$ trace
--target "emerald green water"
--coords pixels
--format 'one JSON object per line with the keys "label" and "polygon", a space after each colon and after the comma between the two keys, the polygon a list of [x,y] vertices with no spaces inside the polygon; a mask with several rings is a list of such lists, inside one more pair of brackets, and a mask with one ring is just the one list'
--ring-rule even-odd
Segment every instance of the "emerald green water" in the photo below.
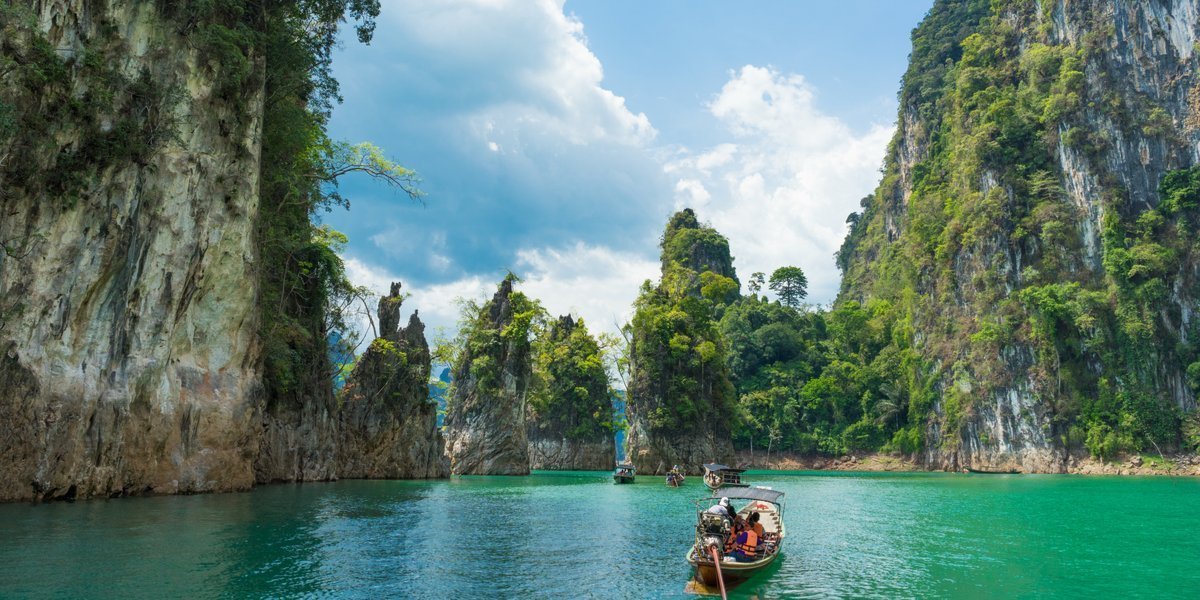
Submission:
{"label": "emerald green water", "polygon": [[[659,477],[640,477],[637,485],[613,485],[607,473],[540,473],[526,478],[468,477],[439,482],[369,481],[267,486],[248,493],[31,505],[0,505],[0,597],[240,598],[245,597],[494,597],[609,598],[683,597],[689,571],[683,558],[692,540],[692,500],[706,491],[694,477],[681,489],[666,488]],[[750,472],[749,480],[788,492],[785,518],[788,534],[780,562],[738,588],[730,597],[1068,597],[1077,598],[1196,597],[1200,590],[1200,483],[1196,479],[918,474],[853,474]]]}

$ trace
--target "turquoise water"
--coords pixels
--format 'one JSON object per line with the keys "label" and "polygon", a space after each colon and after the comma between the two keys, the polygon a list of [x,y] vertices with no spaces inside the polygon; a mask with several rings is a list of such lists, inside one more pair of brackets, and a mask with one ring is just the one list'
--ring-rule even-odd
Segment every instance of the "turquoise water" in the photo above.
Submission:
{"label": "turquoise water", "polygon": [[[0,505],[0,597],[240,598],[245,597],[451,598],[470,597],[631,598],[682,597],[689,572],[683,558],[692,540],[692,500],[705,491],[696,477],[679,489],[666,488],[659,477],[640,477],[637,485],[613,485],[607,473],[541,473],[528,477],[468,477],[439,482],[367,481],[268,486],[243,494],[146,498],[40,505]],[[736,589],[731,597],[1006,597],[1047,598],[1198,597],[1200,588],[1200,480],[1177,478],[1125,478],[919,474],[853,474],[749,472],[748,480],[788,492],[785,516],[788,534],[780,562]]]}

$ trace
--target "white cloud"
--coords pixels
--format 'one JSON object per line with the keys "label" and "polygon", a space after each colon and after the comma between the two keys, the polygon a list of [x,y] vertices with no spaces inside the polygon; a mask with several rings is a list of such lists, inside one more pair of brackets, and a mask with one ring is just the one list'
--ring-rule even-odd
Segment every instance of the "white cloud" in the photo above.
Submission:
{"label": "white cloud", "polygon": [[434,3],[416,0],[395,0],[386,4],[379,30],[388,32],[384,43],[399,38],[402,48],[425,63],[407,65],[405,72],[424,71],[414,78],[418,88],[405,91],[459,99],[463,111],[450,117],[465,125],[462,132],[484,137],[489,149],[520,146],[520,138],[530,135],[547,135],[576,145],[604,141],[640,146],[654,139],[656,132],[645,114],[630,111],[621,97],[601,86],[604,68],[587,46],[581,21],[563,13],[564,0],[440,0]]}
{"label": "white cloud", "polygon": [[[632,317],[632,305],[643,280],[658,278],[659,263],[638,255],[616,251],[603,246],[590,246],[581,242],[566,248],[531,248],[517,251],[517,273],[524,281],[517,287],[531,297],[539,300],[552,316],[568,314],[584,318],[593,334],[603,331],[613,332]],[[491,297],[501,276],[470,275],[446,283],[413,286],[402,276],[354,257],[348,257],[344,259],[348,278],[356,285],[366,287],[378,295],[387,294],[393,281],[404,281],[403,291],[411,295],[402,306],[405,313],[416,309],[426,326],[430,342],[439,328],[452,335],[459,319],[459,299],[484,300]],[[369,331],[369,326],[364,315],[357,324],[361,331]]]}
{"label": "white cloud", "polygon": [[[410,295],[402,306],[402,312],[406,315],[416,310],[427,328],[427,339],[432,343],[433,337],[440,328],[450,334],[456,329],[459,316],[458,298],[477,299],[494,290],[495,283],[478,276],[469,276],[445,283],[413,287],[407,279],[389,270],[366,262],[355,257],[343,257],[347,276],[354,285],[365,287],[378,296],[387,295],[392,282],[399,281],[403,283],[402,292]],[[366,332],[370,330],[366,316],[360,316],[356,323],[359,331]],[[375,318],[375,306],[372,302],[372,318]],[[400,323],[408,322],[405,315]]]}
{"label": "white cloud", "polygon": [[684,205],[696,208],[701,208],[707,205],[711,195],[700,181],[693,179],[681,179],[676,182],[675,190],[678,198],[682,200]]}
{"label": "white cloud", "polygon": [[734,140],[700,153],[685,152],[668,163],[664,170],[676,178],[676,206],[693,206],[697,185],[712,195],[700,216],[729,238],[739,274],[744,281],[754,270],[769,273],[779,266],[794,265],[804,268],[810,283],[810,300],[824,304],[835,298],[840,276],[832,258],[846,234],[845,218],[876,185],[885,150],[895,128],[877,124],[861,135],[817,107],[815,90],[799,75],[783,75],[773,69],[748,65],[734,73],[708,108],[727,128]]}
{"label": "white cloud", "polygon": [[635,254],[620,252],[601,246],[591,246],[581,243],[564,249],[543,248],[518,251],[518,264],[524,281],[521,287],[527,294],[540,300],[552,316],[570,314],[583,317],[593,335],[603,331],[616,333],[618,327],[632,317],[632,306],[643,280],[657,279],[660,266],[658,262]]}

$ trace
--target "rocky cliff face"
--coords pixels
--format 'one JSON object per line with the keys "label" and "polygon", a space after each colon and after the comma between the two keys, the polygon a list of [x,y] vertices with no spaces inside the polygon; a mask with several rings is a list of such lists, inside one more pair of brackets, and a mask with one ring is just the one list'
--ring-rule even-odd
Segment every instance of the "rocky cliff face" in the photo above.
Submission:
{"label": "rocky cliff face", "polygon": [[253,223],[257,209],[257,150],[262,100],[261,88],[238,100],[220,97],[199,55],[157,12],[153,2],[13,2],[0,9],[4,29],[0,50],[13,67],[0,70],[0,105],[8,126],[0,138],[0,243],[0,496],[0,500],[246,489],[254,483],[259,350],[254,334],[255,310]]}
{"label": "rocky cliff face", "polygon": [[453,368],[453,381],[444,422],[446,430],[446,451],[451,461],[451,469],[454,474],[510,475],[529,474],[530,464],[526,427],[526,395],[531,372],[529,333],[530,320],[535,316],[534,306],[524,295],[513,290],[514,278],[510,276],[501,283],[493,298],[482,307],[462,333],[464,344]]}
{"label": "rocky cliff face", "polygon": [[614,418],[607,376],[597,342],[588,332],[584,322],[562,315],[535,343],[534,371],[535,383],[529,395],[527,419],[530,465],[532,469],[551,470],[609,470],[615,463],[615,446],[612,426]]}
{"label": "rocky cliff face", "polygon": [[[911,373],[911,417],[923,440],[923,458],[933,467],[1015,467],[1030,471],[1060,472],[1087,451],[1102,458],[1119,452],[1168,450],[1185,444],[1179,424],[1195,411],[1197,345],[1197,271],[1195,190],[1187,184],[1200,157],[1199,4],[1193,0],[1158,2],[1048,1],[992,8],[985,2],[938,2],[914,34],[914,52],[901,94],[900,119],[879,189],[865,203],[838,257],[845,272],[841,299],[896,306],[923,364]],[[935,390],[932,406],[920,407],[921,388]]]}
{"label": "rocky cliff face", "polygon": [[[320,137],[322,120],[297,108],[295,83],[320,68],[297,57],[267,74],[261,41],[294,42],[317,54],[324,42],[303,25],[271,19],[275,7],[257,6],[242,12],[222,3],[28,0],[0,5],[0,501],[240,490],[259,482],[338,478],[339,416],[328,376],[321,281],[299,278],[312,289],[273,299],[264,293],[263,270],[260,251],[306,256],[263,243],[269,211],[276,241],[287,237],[294,247],[310,246],[309,205],[286,195],[309,193],[282,168],[265,168],[309,152],[304,137]],[[314,365],[287,394],[264,386],[264,305],[278,313],[301,314],[304,327],[272,332],[295,364]],[[345,415],[348,431],[390,426],[385,412],[367,410]],[[416,420],[397,425],[415,439],[433,439],[431,431],[414,432]],[[385,444],[354,439],[353,451],[364,455]],[[293,87],[264,102],[271,80]],[[413,326],[401,337],[414,347],[421,327]],[[360,20],[374,15],[368,5],[354,13]],[[441,472],[435,465],[419,475],[428,477]],[[307,346],[285,344],[306,335]],[[298,121],[307,131],[288,129]],[[273,151],[277,161],[260,160]]]}
{"label": "rocky cliff face", "polygon": [[734,415],[735,394],[725,362],[725,343],[717,327],[717,313],[731,294],[736,295],[737,284],[727,240],[712,228],[701,225],[690,208],[676,213],[668,223],[662,242],[663,274],[659,284],[644,283],[633,320],[627,412],[629,427],[626,434],[626,459],[632,461],[641,473],[662,474],[677,464],[691,473],[699,473],[704,462],[731,461],[734,455],[730,432]]}
{"label": "rocky cliff face", "polygon": [[378,312],[381,336],[375,340],[360,359],[341,394],[339,456],[340,476],[348,478],[430,478],[449,477],[449,462],[443,454],[445,443],[437,427],[437,406],[429,400],[430,354],[424,334],[424,326],[414,311],[406,327],[399,327],[401,306],[400,283],[393,283],[390,295],[380,299]]}

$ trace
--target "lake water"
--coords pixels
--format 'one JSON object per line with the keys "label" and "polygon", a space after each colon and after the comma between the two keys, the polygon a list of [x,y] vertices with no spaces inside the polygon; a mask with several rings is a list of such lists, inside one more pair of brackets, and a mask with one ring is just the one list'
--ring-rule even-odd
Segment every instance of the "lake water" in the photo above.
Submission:
{"label": "lake water", "polygon": [[[695,476],[681,489],[666,488],[659,477],[640,477],[637,485],[613,485],[608,473],[539,473],[529,477],[467,477],[438,482],[370,481],[264,486],[250,493],[29,505],[0,505],[0,597],[241,598],[245,597],[452,598],[480,597],[621,598],[682,597],[690,573],[684,559],[693,537],[693,500],[706,491]],[[787,536],[780,561],[735,590],[730,597],[1037,597],[1115,598],[1200,596],[1200,479],[919,474],[856,474],[749,472],[748,481],[785,491]]]}

